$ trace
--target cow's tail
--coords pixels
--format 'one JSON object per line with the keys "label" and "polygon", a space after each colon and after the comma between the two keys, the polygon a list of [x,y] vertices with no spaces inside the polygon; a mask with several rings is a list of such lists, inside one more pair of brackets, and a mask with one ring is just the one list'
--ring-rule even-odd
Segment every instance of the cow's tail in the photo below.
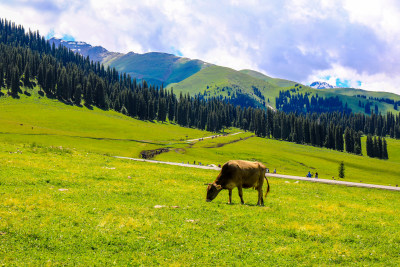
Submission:
{"label": "cow's tail", "polygon": [[266,179],[267,183],[267,189],[265,195],[266,198],[267,196],[267,195],[270,190],[270,186],[268,180],[266,176],[263,177]]}

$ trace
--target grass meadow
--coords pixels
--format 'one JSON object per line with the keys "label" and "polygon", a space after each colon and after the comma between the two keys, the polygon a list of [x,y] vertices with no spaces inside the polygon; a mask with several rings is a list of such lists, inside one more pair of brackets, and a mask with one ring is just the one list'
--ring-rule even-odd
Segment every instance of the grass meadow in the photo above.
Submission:
{"label": "grass meadow", "polygon": [[18,100],[6,97],[0,99],[0,265],[46,265],[50,266],[69,265],[171,265],[178,266],[201,265],[211,266],[254,265],[282,266],[295,265],[359,265],[398,266],[400,262],[400,236],[399,193],[375,189],[355,188],[270,178],[271,190],[264,207],[255,206],[258,192],[244,189],[245,205],[240,205],[236,189],[233,195],[233,205],[227,205],[228,193],[223,191],[211,204],[205,201],[206,183],[212,182],[218,175],[216,171],[130,161],[113,158],[112,155],[137,157],[141,150],[168,147],[172,150],[157,156],[156,159],[180,162],[194,161],[206,164],[221,164],[230,159],[260,160],[271,169],[277,168],[278,173],[304,175],[309,170],[319,172],[321,178],[330,178],[337,173],[338,162],[344,160],[346,168],[346,180],[392,185],[399,182],[400,142],[388,139],[389,160],[383,161],[324,149],[253,137],[247,132],[187,144],[184,140],[213,135],[209,132],[179,127],[168,123],[142,122],[111,111],[68,106],[51,99],[41,99],[32,92],[32,97],[21,96]]}
{"label": "grass meadow", "polygon": [[[253,133],[243,133],[237,135],[204,140],[193,145],[188,145],[180,149],[157,155],[154,159],[169,161],[191,163],[194,161],[204,164],[222,164],[231,159],[239,159],[263,162],[271,171],[276,168],[278,173],[299,176],[304,176],[310,171],[313,173],[318,172],[320,178],[325,179],[338,179],[338,167],[340,162],[343,161],[345,165],[345,178],[340,180],[388,185],[400,185],[400,143],[398,140],[388,139],[388,146],[389,160],[382,160],[340,152],[324,148],[320,148],[256,137],[251,137]],[[366,154],[365,141],[365,136],[362,141],[364,155]]]}
{"label": "grass meadow", "polygon": [[241,265],[375,265],[396,266],[400,265],[400,217],[398,210],[400,199],[397,192],[270,179],[271,191],[267,198],[265,207],[256,207],[257,192],[253,190],[244,190],[245,205],[241,205],[235,189],[232,206],[227,204],[228,193],[224,191],[210,204],[205,201],[205,183],[213,181],[217,175],[216,171],[128,161],[69,148],[49,147],[1,142],[0,147],[1,170],[0,175],[0,265],[166,265],[220,265],[224,266]]}

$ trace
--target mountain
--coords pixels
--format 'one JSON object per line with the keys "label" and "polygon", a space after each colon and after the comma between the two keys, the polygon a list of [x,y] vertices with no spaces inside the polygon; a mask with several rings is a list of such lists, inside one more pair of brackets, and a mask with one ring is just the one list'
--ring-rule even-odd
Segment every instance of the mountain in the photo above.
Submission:
{"label": "mountain", "polygon": [[240,72],[246,74],[255,78],[263,80],[271,84],[275,85],[279,87],[289,87],[299,83],[293,81],[277,78],[273,78],[259,72],[253,70],[245,69],[244,70],[240,70]]}
{"label": "mountain", "polygon": [[201,70],[213,65],[199,60],[194,60],[165,53],[153,52],[141,54],[131,52],[126,54],[121,54],[112,58],[105,58],[102,62],[105,66],[115,67],[118,71],[127,73],[139,80],[143,79],[152,84],[159,85],[164,84],[164,86],[173,83],[180,82]]}
{"label": "mountain", "polygon": [[204,62],[200,60],[194,60],[165,53],[153,52],[141,54],[132,52],[126,54],[109,51],[103,47],[99,46],[94,47],[84,42],[72,41],[68,41],[52,38],[48,40],[57,47],[61,45],[66,47],[84,56],[88,56],[91,60],[102,63],[106,66],[115,67],[118,71],[127,73],[138,80],[146,80],[149,84],[159,85],[163,84],[165,86],[171,83],[177,83],[189,77],[204,68],[211,66],[212,64]]}
{"label": "mountain", "polygon": [[48,40],[51,43],[49,44],[53,44],[57,47],[61,45],[70,49],[75,52],[77,52],[85,57],[89,56],[90,59],[96,62],[101,62],[109,60],[112,58],[115,58],[123,54],[115,52],[110,52],[103,47],[99,46],[94,47],[91,45],[81,41],[67,41],[60,39],[54,38],[54,37]]}
{"label": "mountain", "polygon": [[325,82],[322,82],[316,81],[312,83],[311,82],[310,87],[317,89],[329,89],[336,88],[336,87],[329,84]]}
{"label": "mountain", "polygon": [[[354,112],[366,112],[366,105],[376,108],[379,112],[396,111],[396,105],[400,100],[400,96],[381,92],[371,92],[348,88],[337,88],[325,82],[313,82],[309,87],[294,81],[270,77],[257,71],[246,69],[238,71],[225,67],[215,65],[199,60],[194,60],[165,53],[153,52],[141,54],[132,52],[126,54],[109,51],[101,46],[92,46],[84,42],[68,41],[52,38],[49,41],[57,46],[61,45],[101,63],[107,66],[114,67],[120,72],[124,72],[139,80],[146,80],[149,84],[158,85],[162,84],[169,89],[173,88],[175,93],[188,93],[205,97],[214,97],[225,98],[235,104],[243,106],[276,108],[276,100],[284,93],[290,91],[290,95],[302,94],[307,95],[309,99],[313,97],[331,98],[338,97],[340,101]],[[304,108],[298,106],[300,110]]]}

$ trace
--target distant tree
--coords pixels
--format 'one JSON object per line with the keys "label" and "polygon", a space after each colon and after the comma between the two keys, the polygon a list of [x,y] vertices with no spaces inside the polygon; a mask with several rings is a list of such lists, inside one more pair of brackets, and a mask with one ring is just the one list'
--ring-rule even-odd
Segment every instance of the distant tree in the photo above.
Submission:
{"label": "distant tree", "polygon": [[380,153],[381,153],[379,149],[378,141],[376,137],[377,136],[374,136],[373,143],[373,157],[378,157],[378,158],[380,157]]}
{"label": "distant tree", "polygon": [[4,86],[4,74],[3,65],[0,61],[0,88]]}
{"label": "distant tree", "polygon": [[355,130],[353,134],[354,146],[354,153],[357,155],[362,155],[361,138],[361,132],[355,132]]}
{"label": "distant tree", "polygon": [[346,151],[346,152],[350,153],[354,153],[354,137],[351,129],[347,127],[346,128],[344,134],[345,147]]}
{"label": "distant tree", "polygon": [[28,63],[25,66],[24,73],[24,77],[23,82],[25,86],[29,87],[30,85],[30,69]]}
{"label": "distant tree", "polygon": [[364,111],[366,114],[370,114],[371,112],[370,103],[367,101],[364,107]]}
{"label": "distant tree", "polygon": [[78,84],[76,87],[74,94],[74,101],[75,105],[80,106],[81,102],[82,92],[82,88],[81,84]]}
{"label": "distant tree", "polygon": [[388,156],[387,146],[387,143],[385,138],[383,138],[383,148],[382,155],[382,159],[386,159],[390,158]]}
{"label": "distant tree", "polygon": [[372,157],[374,157],[374,149],[372,136],[369,134],[367,137],[366,142],[366,146],[367,156]]}
{"label": "distant tree", "polygon": [[345,176],[345,168],[344,163],[342,160],[339,165],[338,171],[338,175],[340,178],[344,178]]}
{"label": "distant tree", "polygon": [[18,67],[14,67],[12,71],[11,77],[12,75],[11,84],[11,92],[14,97],[15,97],[19,94],[18,93],[20,86],[20,78],[19,74]]}

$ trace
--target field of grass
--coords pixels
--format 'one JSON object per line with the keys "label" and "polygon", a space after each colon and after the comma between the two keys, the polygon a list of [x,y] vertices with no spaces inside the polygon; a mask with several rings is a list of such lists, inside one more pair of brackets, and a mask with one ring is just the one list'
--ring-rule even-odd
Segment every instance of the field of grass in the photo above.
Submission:
{"label": "field of grass", "polygon": [[[264,96],[265,94],[266,100],[270,97],[270,104],[275,107],[275,99],[279,94],[279,90],[283,89],[265,81],[226,67],[214,66],[215,65],[205,68],[184,80],[178,83],[173,83],[168,86],[168,88],[173,88],[175,92],[191,93],[189,94],[193,95],[200,93],[203,94],[205,90],[210,97],[222,95],[223,96],[228,96],[228,91],[233,92],[233,89],[241,89],[242,92],[254,96],[252,86],[257,87]],[[228,89],[221,90],[225,87],[230,88]]]}
{"label": "field of grass", "polygon": [[14,99],[10,97],[0,97],[0,140],[6,140],[18,142],[35,142],[42,145],[65,146],[84,149],[91,151],[135,157],[139,155],[140,151],[162,147],[178,146],[188,139],[198,138],[213,135],[210,132],[180,127],[169,123],[147,122],[134,119],[113,111],[105,111],[95,108],[91,111],[85,107],[79,107],[66,105],[58,101],[45,98],[39,98],[35,90],[29,90],[32,96],[21,95],[21,99]]}
{"label": "field of grass", "polygon": [[[270,100],[269,104],[273,107],[276,107],[275,98],[279,96],[279,91],[285,91],[293,88],[295,82],[275,78],[271,78],[260,73],[250,70],[235,71],[229,68],[218,66],[211,66],[198,72],[184,80],[178,83],[172,83],[167,88],[173,88],[175,92],[180,92],[189,93],[193,95],[200,93],[203,94],[205,90],[208,96],[219,96],[228,97],[228,92],[240,88],[242,92],[254,97],[253,86],[257,87],[264,96],[266,100]],[[368,97],[387,98],[399,100],[400,96],[393,94],[381,92],[371,92],[363,90],[349,89],[316,89],[302,85],[296,93],[309,94],[309,98],[314,95],[325,98],[338,96],[345,106],[346,102],[354,113],[364,113],[364,108],[359,106],[359,101],[365,104],[367,100],[362,98],[354,97],[358,94]],[[387,111],[394,112],[393,105],[373,100],[368,100],[372,104],[371,108],[374,108],[375,104],[378,106],[380,112],[385,115]],[[222,90],[224,87],[229,89]]]}
{"label": "field of grass", "polygon": [[166,85],[175,82],[179,82],[196,73],[205,67],[211,65],[199,60],[193,60],[186,58],[178,57],[174,55],[164,53],[152,52],[143,54],[130,53],[123,55],[118,55],[114,57],[105,59],[103,62],[106,66],[114,67],[119,71],[123,73],[124,72],[139,80],[143,79],[147,81],[148,83],[160,85],[162,84]]}
{"label": "field of grass", "polygon": [[[388,185],[400,185],[400,140],[387,139],[388,145],[389,160],[382,160],[340,152],[324,148],[300,145],[292,143],[256,137],[246,138],[252,135],[250,132],[228,137],[228,138],[223,137],[212,139],[206,139],[193,145],[187,146],[178,150],[158,155],[155,159],[160,160],[179,162],[200,162],[204,164],[222,164],[231,159],[254,160],[262,162],[272,171],[275,167],[279,173],[300,176],[305,176],[309,170],[313,173],[318,172],[320,178],[325,179],[338,178],[338,167],[340,162],[344,160],[346,177],[342,180],[357,182]],[[366,155],[365,140],[365,136],[362,140],[363,151]],[[234,140],[238,142],[231,142]]]}
{"label": "field of grass", "polygon": [[270,179],[271,191],[267,198],[265,207],[256,207],[257,192],[253,190],[244,190],[245,205],[241,205],[235,189],[233,197],[234,205],[227,205],[228,194],[224,190],[211,204],[205,201],[205,183],[213,181],[218,173],[214,171],[128,161],[66,147],[59,148],[1,141],[0,146],[0,255],[0,265],[146,265],[266,265],[270,266],[307,265],[363,265],[398,266],[400,262],[400,216],[397,208],[400,204],[399,192],[386,191]]}
{"label": "field of grass", "polygon": [[400,262],[400,216],[398,212],[400,201],[398,192],[270,179],[271,191],[267,198],[265,207],[256,207],[257,191],[244,189],[245,205],[240,205],[236,189],[233,196],[234,205],[227,205],[228,193],[223,191],[212,203],[205,202],[205,184],[213,181],[217,175],[216,171],[138,162],[113,158],[112,155],[137,157],[140,150],[167,147],[174,148],[171,152],[161,154],[155,158],[179,162],[195,161],[205,164],[221,164],[230,159],[260,160],[271,169],[277,168],[278,173],[304,175],[309,170],[318,171],[321,178],[329,178],[337,173],[338,161],[344,160],[346,168],[346,180],[385,184],[399,183],[400,141],[388,140],[389,160],[384,161],[323,149],[254,137],[248,132],[208,139],[190,144],[183,141],[213,135],[209,132],[185,128],[165,123],[145,122],[132,119],[112,111],[69,106],[54,100],[40,98],[33,89],[31,98],[21,94],[21,99],[0,97],[0,265],[161,265],[277,265],[371,265],[398,266]]}
{"label": "field of grass", "polygon": [[240,70],[240,72],[251,76],[255,78],[263,80],[277,86],[282,87],[292,87],[296,84],[300,84],[298,82],[277,78],[273,78],[265,75],[259,72],[253,70],[245,69],[244,70]]}
{"label": "field of grass", "polygon": [[[338,166],[340,161],[344,160],[346,171],[346,176],[344,180],[349,181],[388,185],[400,184],[400,141],[388,139],[388,146],[389,160],[383,160],[373,159],[366,156],[358,156],[326,149],[300,145],[292,143],[253,137],[249,138],[254,133],[244,132],[236,135],[214,138],[188,144],[185,140],[196,139],[215,134],[210,132],[180,127],[167,123],[147,122],[136,120],[115,112],[96,109],[90,110],[85,107],[76,107],[63,104],[55,100],[39,98],[33,89],[31,98],[21,94],[21,99],[14,99],[10,97],[0,97],[0,142],[34,144],[49,147],[67,147],[84,151],[118,156],[139,157],[141,150],[150,150],[160,148],[171,148],[170,152],[157,155],[154,159],[176,162],[211,164],[222,164],[231,159],[256,160],[263,162],[270,170],[277,169],[278,173],[291,175],[304,176],[308,171],[319,173],[320,178],[330,179],[338,176]],[[365,153],[365,138],[362,142],[364,155]],[[237,131],[229,128],[230,133]]]}

